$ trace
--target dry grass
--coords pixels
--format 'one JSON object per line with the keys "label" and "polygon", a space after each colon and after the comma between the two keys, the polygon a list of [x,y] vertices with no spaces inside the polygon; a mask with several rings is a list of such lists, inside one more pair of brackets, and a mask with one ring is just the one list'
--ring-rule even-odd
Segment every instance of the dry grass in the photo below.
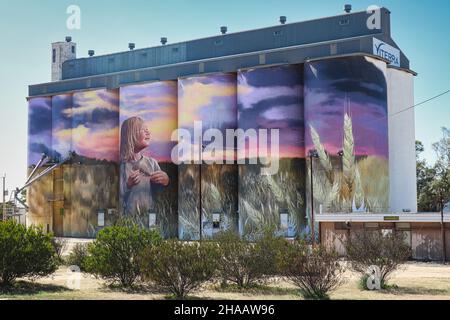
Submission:
{"label": "dry grass", "polygon": [[[344,285],[331,294],[331,299],[374,300],[450,300],[450,266],[425,263],[407,263],[402,270],[394,274],[390,282],[393,288],[376,292],[372,291],[363,291],[358,288],[358,276],[351,272],[346,272]],[[22,282],[14,289],[4,293],[0,293],[0,299],[14,299],[55,300],[68,299],[97,300],[111,299],[116,300],[144,300],[167,299],[167,294],[155,292],[149,287],[140,287],[131,291],[124,291],[117,288],[106,287],[103,282],[88,275],[83,275],[81,282],[81,290],[70,290],[66,288],[67,270],[63,268],[57,271],[53,276],[39,280],[34,283]],[[222,288],[216,283],[207,284],[202,290],[195,292],[192,298],[198,299],[253,300],[297,300],[302,299],[295,287],[280,279],[275,279],[266,286],[259,286],[243,291],[231,286]]]}

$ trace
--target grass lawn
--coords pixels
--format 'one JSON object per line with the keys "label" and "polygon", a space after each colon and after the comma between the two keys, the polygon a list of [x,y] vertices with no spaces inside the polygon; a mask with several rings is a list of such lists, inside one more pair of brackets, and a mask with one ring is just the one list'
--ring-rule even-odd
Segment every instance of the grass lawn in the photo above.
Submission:
{"label": "grass lawn", "polygon": [[[388,283],[393,287],[389,290],[373,291],[363,291],[358,288],[358,276],[350,271],[345,274],[345,283],[337,290],[331,294],[331,299],[368,299],[372,300],[389,299],[399,299],[403,300],[410,299],[418,300],[439,299],[450,300],[450,265],[411,262],[403,266],[402,270],[396,272]],[[90,300],[114,299],[127,300],[140,300],[167,299],[167,294],[155,292],[150,288],[143,286],[131,291],[124,291],[120,289],[107,287],[104,282],[84,273],[80,283],[80,290],[71,290],[67,288],[66,283],[69,274],[65,268],[61,268],[50,277],[40,279],[33,282],[22,280],[17,282],[14,287],[0,293],[0,299],[67,300],[75,299]],[[208,284],[201,290],[195,292],[191,298],[198,299],[211,299],[250,300],[254,299],[273,300],[298,300],[302,299],[295,287],[281,279],[273,279],[269,284],[244,291],[240,290],[233,286],[222,288],[216,284]]]}

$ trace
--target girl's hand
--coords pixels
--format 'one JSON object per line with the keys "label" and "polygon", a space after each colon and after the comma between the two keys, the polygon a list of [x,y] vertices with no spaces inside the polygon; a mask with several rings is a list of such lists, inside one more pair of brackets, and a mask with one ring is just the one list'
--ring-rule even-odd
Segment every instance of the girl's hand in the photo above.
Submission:
{"label": "girl's hand", "polygon": [[168,186],[170,181],[168,176],[165,172],[161,171],[157,171],[150,175],[150,181],[154,183],[159,184],[166,187],[167,186]]}
{"label": "girl's hand", "polygon": [[135,170],[134,172],[133,170],[129,177],[127,181],[127,185],[128,189],[130,189],[139,184],[141,180],[141,175],[139,170]]}

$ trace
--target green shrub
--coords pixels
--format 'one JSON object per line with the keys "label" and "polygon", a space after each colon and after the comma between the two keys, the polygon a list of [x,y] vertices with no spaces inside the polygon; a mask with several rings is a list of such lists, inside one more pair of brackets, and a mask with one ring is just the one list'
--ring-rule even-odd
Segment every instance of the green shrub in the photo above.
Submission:
{"label": "green shrub", "polygon": [[61,264],[64,262],[63,253],[64,251],[67,247],[67,240],[62,238],[57,238],[53,237],[52,240],[52,244],[54,248],[59,264]]}
{"label": "green shrub", "polygon": [[329,299],[328,293],[334,290],[342,284],[342,277],[345,270],[339,262],[339,258],[336,252],[327,250],[325,247],[319,246],[312,248],[303,242],[295,242],[288,245],[283,255],[279,256],[279,264],[280,268],[287,279],[299,288],[302,295],[307,299]]}
{"label": "green shrub", "polygon": [[216,271],[218,254],[217,245],[209,242],[191,243],[184,243],[177,240],[167,240],[146,250],[141,261],[144,277],[147,281],[151,282],[162,290],[171,292],[175,297],[181,299],[186,297],[189,293],[198,288],[213,277]]}
{"label": "green shrub", "polygon": [[83,243],[77,243],[72,250],[65,260],[65,264],[69,266],[77,266],[79,267],[81,271],[86,271],[86,260],[88,253],[88,245]]}
{"label": "green shrub", "polygon": [[114,226],[108,227],[100,231],[94,242],[88,245],[88,254],[85,260],[84,266],[87,271],[106,280],[110,284],[118,283],[124,287],[132,287],[141,274],[141,270],[139,262],[139,256],[144,249],[160,241],[161,237],[156,231],[152,230],[143,229],[132,223],[126,222],[122,222]]}
{"label": "green shrub", "polygon": [[263,233],[262,236],[256,239],[255,246],[257,254],[257,259],[261,269],[262,274],[266,277],[281,275],[277,261],[278,257],[284,253],[289,243],[284,237],[280,236],[275,236],[275,229],[271,228],[267,228]]}
{"label": "green shrub", "polygon": [[42,229],[35,227],[27,228],[11,220],[12,221],[0,222],[0,286],[8,286],[12,284],[16,278],[24,277],[33,278],[46,276],[52,273],[57,269],[58,261],[52,242],[53,235],[43,233]]}
{"label": "green shrub", "polygon": [[286,240],[278,237],[274,237],[272,232],[268,231],[253,243],[241,238],[236,234],[232,232],[225,232],[217,236],[216,240],[218,241],[220,253],[218,268],[219,276],[224,283],[229,282],[235,283],[239,288],[248,288],[264,281],[269,277],[279,274],[277,267],[276,258],[287,244]]}
{"label": "green shrub", "polygon": [[361,275],[362,279],[367,274],[369,267],[376,267],[379,271],[379,275],[381,287],[387,287],[387,282],[391,274],[400,268],[402,264],[406,262],[411,255],[411,250],[408,244],[405,243],[403,234],[394,232],[384,235],[382,231],[365,231],[353,233],[344,243],[350,265],[353,270]]}

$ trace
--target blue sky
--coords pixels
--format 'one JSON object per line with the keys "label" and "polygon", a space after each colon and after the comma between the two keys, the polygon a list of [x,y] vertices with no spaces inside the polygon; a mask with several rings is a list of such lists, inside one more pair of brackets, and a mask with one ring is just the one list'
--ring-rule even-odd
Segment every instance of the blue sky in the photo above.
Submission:
{"label": "blue sky", "polygon": [[[96,55],[127,50],[128,42],[135,42],[138,48],[158,45],[160,37],[166,36],[170,43],[218,34],[220,26],[227,25],[230,33],[278,24],[278,17],[285,14],[291,22],[323,17],[341,13],[345,1],[327,0],[316,1],[306,0],[229,0],[225,1],[201,0],[131,0],[127,1],[43,0],[38,1],[20,0],[0,0],[0,147],[2,151],[0,159],[0,174],[7,172],[9,190],[23,183],[26,173],[27,111],[27,85],[50,81],[51,42],[64,40],[65,35],[71,35],[78,46],[78,57],[85,57],[89,49],[95,49]],[[418,102],[450,89],[450,0],[396,0],[376,1],[376,0],[349,1],[357,12],[373,4],[389,8],[392,13],[392,33],[394,39],[411,61],[411,68],[420,74],[415,80],[415,98]],[[423,156],[431,163],[435,158],[430,144],[441,137],[440,126],[450,127],[450,94],[419,107],[416,111],[416,138],[424,142],[426,150]],[[81,30],[66,30],[66,8],[72,4],[80,5],[82,12]]]}

